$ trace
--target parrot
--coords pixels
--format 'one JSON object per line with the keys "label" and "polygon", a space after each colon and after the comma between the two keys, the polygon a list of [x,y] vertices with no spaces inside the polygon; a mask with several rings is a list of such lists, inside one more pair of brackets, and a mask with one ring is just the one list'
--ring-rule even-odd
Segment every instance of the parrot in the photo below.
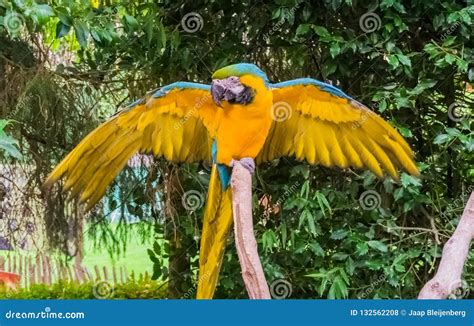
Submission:
{"label": "parrot", "polygon": [[266,74],[253,63],[237,63],[220,68],[213,73],[211,85],[192,82],[176,82],[156,89],[122,109],[86,136],[53,170],[44,183],[49,187],[63,178],[63,189],[90,209],[99,201],[112,181],[136,153],[151,154],[171,162],[208,162],[212,165],[204,212],[199,254],[199,272],[196,298],[211,299],[216,289],[227,238],[233,222],[231,176],[232,168],[237,161],[252,174],[257,165],[284,157],[291,157],[309,164],[346,169],[368,169],[381,179],[387,174],[398,182],[400,169],[417,177],[420,173],[414,161],[414,154],[409,145],[396,129],[374,112],[333,85],[311,78],[301,78],[272,84]]}

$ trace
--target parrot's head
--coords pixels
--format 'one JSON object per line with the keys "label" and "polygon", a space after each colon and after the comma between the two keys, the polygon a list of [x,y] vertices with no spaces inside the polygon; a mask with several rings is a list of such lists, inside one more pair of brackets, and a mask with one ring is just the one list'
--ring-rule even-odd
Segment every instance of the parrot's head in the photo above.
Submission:
{"label": "parrot's head", "polygon": [[263,87],[267,87],[268,83],[268,79],[264,72],[255,65],[247,63],[240,63],[224,67],[216,71],[212,76],[211,92],[214,102],[221,107],[222,101],[226,101],[232,104],[240,104],[245,105],[251,103],[253,100],[258,88]]}

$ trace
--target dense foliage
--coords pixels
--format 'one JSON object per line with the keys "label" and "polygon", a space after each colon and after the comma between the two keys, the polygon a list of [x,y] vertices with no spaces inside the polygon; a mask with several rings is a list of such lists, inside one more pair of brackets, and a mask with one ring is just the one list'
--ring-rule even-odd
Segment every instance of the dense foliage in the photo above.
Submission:
{"label": "dense foliage", "polygon": [[[258,168],[254,182],[255,228],[265,272],[276,297],[307,298],[413,298],[436,269],[442,246],[454,229],[474,182],[474,145],[472,125],[474,66],[474,4],[473,0],[407,1],[395,0],[367,1],[345,0],[323,1],[276,0],[270,1],[100,1],[97,9],[86,1],[58,0],[47,2],[16,0],[11,3],[0,0],[0,76],[0,118],[16,120],[7,130],[19,140],[22,157],[15,156],[16,163],[32,165],[29,197],[35,196],[47,202],[46,211],[35,213],[45,217],[49,246],[65,250],[72,224],[79,231],[84,218],[65,204],[63,195],[51,198],[37,191],[45,175],[87,132],[124,103],[134,100],[152,88],[179,80],[208,82],[212,71],[226,64],[245,61],[257,63],[274,82],[305,76],[333,83],[390,121],[413,146],[422,176],[419,180],[403,174],[399,184],[390,179],[378,180],[370,172],[329,169],[284,158]],[[155,222],[156,244],[148,250],[155,277],[169,282],[169,297],[192,297],[196,286],[198,248],[202,210],[183,207],[182,196],[192,190],[202,204],[207,184],[209,168],[200,164],[175,166],[156,159],[145,176],[129,168],[119,177],[106,202],[107,211],[119,207],[122,215],[132,214],[144,220]],[[229,239],[217,295],[221,298],[246,297],[233,240]],[[89,231],[113,251],[121,250],[123,238],[105,228],[104,203],[88,217],[98,223]],[[474,285],[474,258],[471,252],[464,274],[466,284]],[[21,57],[12,52],[12,44],[27,54]]]}

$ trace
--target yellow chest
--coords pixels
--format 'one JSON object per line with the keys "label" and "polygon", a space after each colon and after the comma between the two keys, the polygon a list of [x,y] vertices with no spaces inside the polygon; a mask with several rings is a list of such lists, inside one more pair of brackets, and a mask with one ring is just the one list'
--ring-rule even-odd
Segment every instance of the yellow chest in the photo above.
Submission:
{"label": "yellow chest", "polygon": [[264,83],[261,79],[251,76],[242,76],[241,82],[253,88],[256,93],[252,102],[246,105],[234,104],[224,102],[219,124],[216,135],[217,147],[217,159],[218,163],[229,164],[232,159],[237,160],[246,157],[255,158],[263,147],[269,131],[272,122],[271,113],[271,109],[273,101],[272,92]]}

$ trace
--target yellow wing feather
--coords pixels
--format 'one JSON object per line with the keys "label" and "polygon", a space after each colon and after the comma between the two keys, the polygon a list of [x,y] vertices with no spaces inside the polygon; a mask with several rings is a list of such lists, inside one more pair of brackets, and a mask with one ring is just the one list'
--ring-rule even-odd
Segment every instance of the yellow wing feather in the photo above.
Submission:
{"label": "yellow wing feather", "polygon": [[83,139],[50,174],[46,181],[46,186],[50,186],[61,178],[65,178],[64,189],[70,191],[72,196],[79,198],[81,202],[87,202],[87,208],[92,207],[104,194],[108,186],[136,152],[151,153],[158,157],[163,156],[169,161],[182,162],[211,161],[210,149],[212,140],[204,124],[204,119],[208,123],[212,123],[212,112],[218,110],[213,104],[208,90],[201,88],[171,88],[162,96],[155,98],[149,95],[135,106],[119,113],[98,127]]}
{"label": "yellow wing feather", "polygon": [[320,86],[306,82],[306,83],[275,87],[273,91],[273,99],[274,103],[284,102],[292,110],[287,119],[282,121],[274,121],[265,144],[257,158],[257,163],[264,162],[283,156],[294,156],[300,160],[305,160],[312,164],[320,164],[328,167],[335,166],[346,169],[350,166],[357,168],[368,168],[381,178],[385,172],[395,179],[399,178],[397,168],[401,168],[413,175],[420,175],[413,159],[413,153],[405,140],[390,124],[361,104],[351,99],[342,92],[338,93],[328,85]]}

